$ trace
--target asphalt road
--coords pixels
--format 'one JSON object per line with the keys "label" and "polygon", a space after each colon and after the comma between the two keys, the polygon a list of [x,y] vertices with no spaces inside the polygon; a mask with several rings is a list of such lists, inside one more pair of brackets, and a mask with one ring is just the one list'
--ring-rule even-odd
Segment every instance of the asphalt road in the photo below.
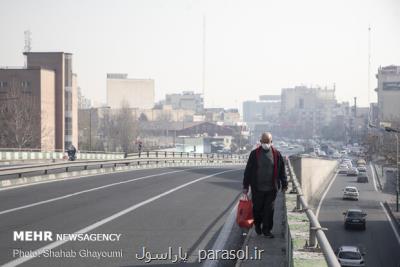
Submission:
{"label": "asphalt road", "polygon": [[[144,248],[153,255],[167,252],[170,248],[173,254],[178,254],[179,249],[189,254],[186,261],[197,267],[199,251],[211,248],[221,228],[240,194],[243,167],[215,168],[189,168],[171,168],[140,170],[87,177],[41,184],[0,191],[0,264],[18,265],[18,255],[40,249],[52,248],[53,255],[47,252],[23,262],[20,266],[150,266],[161,263],[167,266],[174,266],[180,263],[172,263],[171,259],[163,260],[154,260],[149,263],[139,259]],[[66,242],[56,241],[54,235],[64,233],[72,234],[77,231],[81,233],[100,234],[121,234],[119,241],[72,241]],[[13,241],[13,231],[53,231],[53,241]],[[100,260],[96,258],[98,252],[102,252],[104,257]]]}
{"label": "asphalt road", "polygon": [[[326,234],[333,248],[336,249],[343,245],[355,245],[366,253],[365,258],[366,266],[373,267],[398,267],[400,264],[400,241],[396,236],[380,203],[385,200],[386,195],[376,190],[375,189],[371,169],[368,165],[368,171],[369,183],[356,183],[356,177],[347,177],[346,175],[338,174],[330,189],[327,193],[320,210],[319,216],[319,220],[322,226],[328,228]],[[344,230],[344,216],[341,214],[349,208],[362,208],[367,214],[366,231],[351,229],[353,230]],[[348,185],[357,187],[360,192],[360,197],[358,201],[350,200],[342,200],[343,189]]]}

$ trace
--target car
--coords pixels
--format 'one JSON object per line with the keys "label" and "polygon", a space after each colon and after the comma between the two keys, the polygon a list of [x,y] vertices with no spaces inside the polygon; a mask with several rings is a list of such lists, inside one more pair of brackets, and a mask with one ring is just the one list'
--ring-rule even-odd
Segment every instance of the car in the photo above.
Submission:
{"label": "car", "polygon": [[366,173],[367,172],[359,172],[357,176],[357,183],[368,183],[368,177]]}
{"label": "car", "polygon": [[366,172],[367,170],[365,166],[358,166],[357,168],[358,172]]}
{"label": "car", "polygon": [[358,247],[354,246],[342,246],[337,250],[336,255],[338,260],[342,267],[343,266],[350,266],[365,267],[365,262],[364,257],[365,253],[361,253],[361,252]]}
{"label": "car", "polygon": [[357,169],[358,168],[353,167],[349,168],[349,169],[347,173],[347,176],[358,176],[359,173]]}
{"label": "car", "polygon": [[343,199],[351,199],[358,200],[359,196],[359,192],[357,188],[358,187],[350,186],[346,186],[346,187],[343,191]]}
{"label": "car", "polygon": [[338,173],[341,174],[347,174],[347,173],[349,169],[347,166],[348,165],[341,165],[340,164]]}
{"label": "car", "polygon": [[349,209],[345,212],[343,212],[344,218],[344,225],[345,229],[348,229],[352,227],[357,227],[363,229],[361,230],[365,230],[366,228],[366,218],[364,218],[368,215],[360,209]]}
{"label": "car", "polygon": [[341,162],[343,163],[341,164],[346,164],[349,168],[353,167],[351,160],[345,160]]}
{"label": "car", "polygon": [[357,161],[357,165],[360,166],[366,166],[366,161],[364,159],[360,159]]}

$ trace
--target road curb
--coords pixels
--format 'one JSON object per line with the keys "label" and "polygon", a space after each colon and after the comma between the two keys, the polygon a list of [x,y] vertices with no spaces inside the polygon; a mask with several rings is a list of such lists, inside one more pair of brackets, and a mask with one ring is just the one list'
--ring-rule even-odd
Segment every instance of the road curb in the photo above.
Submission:
{"label": "road curb", "polygon": [[397,228],[397,229],[400,233],[400,220],[397,219],[394,215],[388,203],[387,202],[386,200],[383,204],[383,205],[385,209],[388,213],[390,217],[395,224]]}
{"label": "road curb", "polygon": [[380,192],[381,190],[382,192],[382,187],[383,189],[381,179],[376,169],[375,163],[371,163],[373,171],[374,172],[377,179],[378,184]]}
{"label": "road curb", "polygon": [[12,188],[18,186],[34,184],[37,184],[49,181],[53,181],[84,177],[94,176],[99,174],[103,174],[119,172],[123,172],[142,169],[154,169],[158,168],[179,167],[216,167],[233,166],[244,165],[241,163],[227,163],[223,165],[215,163],[216,164],[210,163],[205,164],[193,163],[164,163],[160,164],[139,165],[125,166],[121,166],[98,169],[89,170],[85,170],[66,172],[55,174],[50,174],[28,177],[17,178],[4,180],[0,180],[0,189]]}
{"label": "road curb", "polygon": [[[250,236],[253,235],[254,230],[253,227],[247,232],[247,233],[246,237],[243,243],[242,248],[243,249],[247,246],[250,239]],[[235,267],[240,267],[242,265],[243,261],[242,259],[238,259],[235,265]]]}

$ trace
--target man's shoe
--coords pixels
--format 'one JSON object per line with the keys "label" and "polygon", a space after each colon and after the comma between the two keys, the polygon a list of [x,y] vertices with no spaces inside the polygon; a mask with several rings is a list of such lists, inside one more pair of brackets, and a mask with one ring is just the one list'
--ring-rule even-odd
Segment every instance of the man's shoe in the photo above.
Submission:
{"label": "man's shoe", "polygon": [[274,236],[271,232],[267,232],[263,234],[265,235],[264,236],[268,238],[274,238]]}
{"label": "man's shoe", "polygon": [[261,235],[262,234],[262,230],[260,226],[256,225],[255,226],[255,233],[256,231],[257,235]]}

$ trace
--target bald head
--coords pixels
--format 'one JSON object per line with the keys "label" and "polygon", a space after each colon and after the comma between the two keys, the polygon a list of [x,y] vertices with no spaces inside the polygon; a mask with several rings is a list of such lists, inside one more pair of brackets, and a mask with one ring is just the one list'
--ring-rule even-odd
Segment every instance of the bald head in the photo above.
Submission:
{"label": "bald head", "polygon": [[265,132],[263,133],[262,134],[260,140],[261,143],[266,143],[270,144],[272,141],[272,134],[269,132]]}

